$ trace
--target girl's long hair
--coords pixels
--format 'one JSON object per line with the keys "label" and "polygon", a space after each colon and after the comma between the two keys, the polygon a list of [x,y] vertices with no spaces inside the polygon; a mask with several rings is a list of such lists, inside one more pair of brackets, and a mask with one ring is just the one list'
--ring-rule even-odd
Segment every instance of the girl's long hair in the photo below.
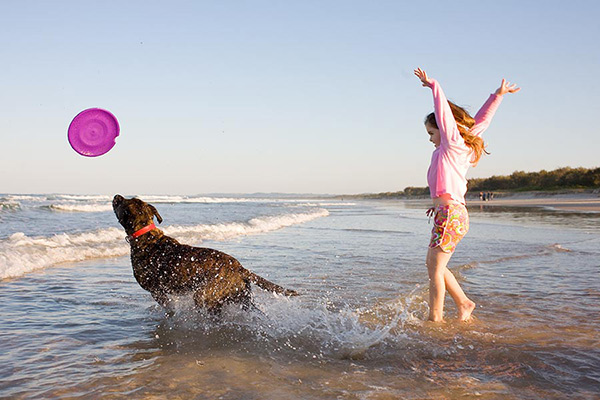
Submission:
{"label": "girl's long hair", "polygon": [[[469,130],[475,125],[475,121],[465,109],[449,101],[448,102],[450,107],[459,131],[467,146],[472,150],[473,157],[471,162],[475,167],[483,154],[489,154],[485,149],[485,145],[483,140],[481,137],[471,134]],[[434,113],[430,113],[425,119],[425,123],[428,123],[439,130]]]}

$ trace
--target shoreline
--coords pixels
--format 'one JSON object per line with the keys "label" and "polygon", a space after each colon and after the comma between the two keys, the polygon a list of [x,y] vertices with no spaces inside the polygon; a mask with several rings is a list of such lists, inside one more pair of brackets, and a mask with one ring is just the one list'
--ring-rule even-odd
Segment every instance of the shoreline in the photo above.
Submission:
{"label": "shoreline", "polygon": [[492,207],[496,206],[511,207],[537,207],[550,208],[561,211],[586,212],[600,212],[600,198],[597,196],[576,197],[570,198],[564,197],[556,198],[552,196],[547,197],[531,198],[520,197],[520,198],[505,197],[491,200],[492,201],[472,200],[467,200],[468,206],[488,206]]}
{"label": "shoreline", "polygon": [[516,207],[534,207],[549,208],[560,211],[585,212],[600,212],[600,195],[596,190],[591,191],[536,192],[511,193],[503,192],[495,193],[494,199],[487,201],[482,201],[477,197],[471,196],[471,200],[467,199],[467,203],[472,206],[493,206]]}
{"label": "shoreline", "polygon": [[[495,198],[489,201],[483,201],[473,195],[467,196],[466,201],[468,207],[518,207],[529,208],[533,207],[554,209],[558,211],[577,212],[590,212],[595,213],[600,212],[600,194],[592,192],[578,193],[565,193],[531,192],[517,193],[495,192]],[[380,198],[362,198],[354,197],[354,200],[385,201],[403,201],[411,203],[425,203],[429,204],[431,201],[429,197],[414,196],[414,197]],[[352,197],[346,197],[349,201]]]}

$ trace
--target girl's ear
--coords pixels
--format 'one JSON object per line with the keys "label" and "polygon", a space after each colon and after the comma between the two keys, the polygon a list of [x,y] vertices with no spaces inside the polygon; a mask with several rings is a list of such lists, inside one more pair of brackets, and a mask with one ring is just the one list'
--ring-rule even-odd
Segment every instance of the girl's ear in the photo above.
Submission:
{"label": "girl's ear", "polygon": [[159,224],[162,223],[163,219],[162,218],[156,209],[153,205],[149,205],[153,213],[156,217]]}

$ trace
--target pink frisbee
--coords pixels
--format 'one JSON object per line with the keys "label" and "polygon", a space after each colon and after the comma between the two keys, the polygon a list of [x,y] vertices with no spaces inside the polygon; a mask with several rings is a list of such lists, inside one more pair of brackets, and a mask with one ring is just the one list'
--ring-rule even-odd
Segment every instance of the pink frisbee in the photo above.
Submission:
{"label": "pink frisbee", "polygon": [[84,156],[90,157],[94,157],[102,155],[108,152],[115,144],[116,137],[119,136],[120,128],[116,117],[108,111],[98,108],[90,108],[79,113],[72,121],[68,129],[68,140],[73,149],[78,153]]}

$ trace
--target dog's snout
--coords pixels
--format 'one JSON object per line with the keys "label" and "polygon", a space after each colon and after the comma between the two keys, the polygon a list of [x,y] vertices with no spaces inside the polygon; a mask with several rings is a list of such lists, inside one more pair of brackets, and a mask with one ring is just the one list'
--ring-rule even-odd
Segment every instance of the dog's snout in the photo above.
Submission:
{"label": "dog's snout", "polygon": [[116,195],[115,195],[112,202],[114,207],[120,204],[124,199],[124,197],[118,194]]}

